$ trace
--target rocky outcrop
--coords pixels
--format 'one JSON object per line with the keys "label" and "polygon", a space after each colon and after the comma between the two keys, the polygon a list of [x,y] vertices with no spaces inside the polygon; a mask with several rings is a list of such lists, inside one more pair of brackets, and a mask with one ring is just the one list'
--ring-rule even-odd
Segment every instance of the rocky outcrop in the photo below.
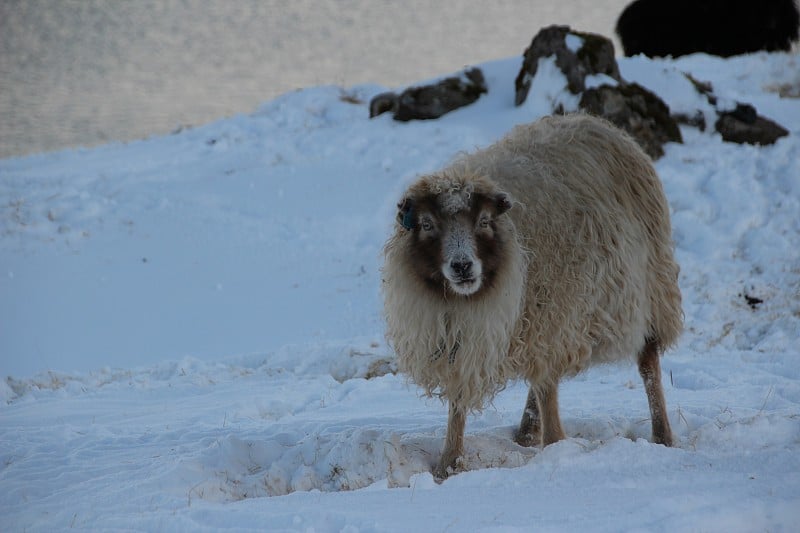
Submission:
{"label": "rocky outcrop", "polygon": [[755,108],[748,104],[737,103],[735,109],[721,112],[715,124],[715,128],[725,141],[761,145],[773,144],[780,138],[788,135],[788,130],[771,120],[757,114]]}
{"label": "rocky outcrop", "polygon": [[601,116],[629,132],[651,158],[656,159],[664,155],[663,145],[668,142],[682,142],[682,137],[677,123],[671,116],[668,106],[654,93],[635,83],[622,83],[616,86],[604,85],[584,91],[579,104],[580,108],[594,115]]}
{"label": "rocky outcrop", "polygon": [[[769,119],[759,116],[753,106],[741,102],[720,103],[710,84],[699,81],[687,74],[687,78],[707,100],[712,109],[682,109],[680,113],[671,113],[667,104],[656,94],[642,86],[623,79],[616,61],[612,41],[600,35],[575,31],[566,26],[550,26],[540,30],[524,53],[522,66],[515,80],[515,102],[518,106],[524,103],[543,64],[553,73],[552,63],[564,76],[563,87],[555,97],[550,95],[551,113],[562,114],[581,110],[606,119],[628,132],[654,160],[664,155],[663,145],[668,142],[683,142],[678,123],[705,130],[710,119],[725,141],[756,144],[770,144],[788,134],[787,130]],[[449,112],[477,101],[489,89],[480,68],[472,68],[432,84],[407,88],[399,94],[392,92],[380,93],[372,99],[369,106],[370,118],[389,112],[399,121],[435,119]]]}
{"label": "rocky outcrop", "polygon": [[[787,136],[789,132],[779,124],[758,114],[754,106],[742,102],[724,103],[716,96],[710,83],[700,81],[688,74],[684,74],[698,92],[705,97],[717,116],[714,127],[724,141],[733,142],[741,144],[767,145],[772,144],[782,137]],[[675,117],[680,123],[695,126],[704,131],[707,126],[704,114],[698,111],[694,116],[681,115]]]}
{"label": "rocky outcrop", "polygon": [[567,87],[572,94],[581,94],[585,89],[585,77],[591,74],[606,74],[618,82],[622,81],[614,55],[613,43],[608,39],[599,35],[572,31],[569,26],[551,26],[540,30],[524,53],[522,67],[515,81],[515,104],[520,105],[526,100],[532,81],[538,70],[539,59],[554,56],[556,64],[567,78]]}
{"label": "rocky outcrop", "polygon": [[[567,26],[551,26],[540,31],[525,52],[522,67],[515,81],[516,94],[515,103],[520,106],[526,100],[541,59],[554,57],[556,65],[566,78],[566,88],[572,95],[581,95],[577,108],[607,119],[633,136],[649,156],[656,160],[664,154],[663,144],[667,142],[683,142],[677,122],[670,115],[668,106],[657,95],[637,84],[628,83],[622,79],[614,55],[613,42],[600,35],[573,31]],[[553,113],[576,111],[578,109],[565,109],[562,103],[554,102]],[[587,87],[587,77],[601,75],[603,82]]]}
{"label": "rocky outcrop", "polygon": [[480,96],[488,91],[482,71],[478,68],[472,68],[457,76],[446,78],[434,84],[424,86],[407,88],[399,95],[392,93],[382,93],[373,98],[370,104],[370,119],[387,111],[392,112],[395,120],[401,121],[435,119],[451,111],[475,102]]}

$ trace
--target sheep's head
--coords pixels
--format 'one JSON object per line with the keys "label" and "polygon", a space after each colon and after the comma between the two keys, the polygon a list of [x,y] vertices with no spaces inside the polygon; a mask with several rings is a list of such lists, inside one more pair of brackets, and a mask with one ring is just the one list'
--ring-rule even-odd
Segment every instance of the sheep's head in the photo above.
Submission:
{"label": "sheep's head", "polygon": [[407,233],[410,241],[408,262],[415,273],[430,288],[439,292],[443,290],[464,296],[470,296],[491,285],[503,264],[508,235],[503,233],[500,217],[511,208],[512,202],[507,194],[498,190],[487,180],[480,180],[475,183],[422,178],[408,193],[398,205],[397,220]]}

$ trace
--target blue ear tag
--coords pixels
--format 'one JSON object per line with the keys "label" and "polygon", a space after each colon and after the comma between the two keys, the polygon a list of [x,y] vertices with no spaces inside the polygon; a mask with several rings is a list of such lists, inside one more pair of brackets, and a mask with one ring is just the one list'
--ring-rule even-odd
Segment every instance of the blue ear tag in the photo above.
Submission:
{"label": "blue ear tag", "polygon": [[414,218],[413,209],[409,209],[404,215],[402,221],[402,226],[408,230],[412,230],[414,227]]}

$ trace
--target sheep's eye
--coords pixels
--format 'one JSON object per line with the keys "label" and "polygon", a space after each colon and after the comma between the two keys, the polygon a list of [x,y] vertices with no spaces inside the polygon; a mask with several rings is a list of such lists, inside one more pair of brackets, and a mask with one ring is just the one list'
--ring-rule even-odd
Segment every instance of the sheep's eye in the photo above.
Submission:
{"label": "sheep's eye", "polygon": [[480,218],[479,223],[480,228],[488,228],[490,224],[490,219],[488,216],[484,216]]}
{"label": "sheep's eye", "polygon": [[425,231],[432,231],[433,227],[433,224],[428,220],[422,220],[421,223],[421,228]]}

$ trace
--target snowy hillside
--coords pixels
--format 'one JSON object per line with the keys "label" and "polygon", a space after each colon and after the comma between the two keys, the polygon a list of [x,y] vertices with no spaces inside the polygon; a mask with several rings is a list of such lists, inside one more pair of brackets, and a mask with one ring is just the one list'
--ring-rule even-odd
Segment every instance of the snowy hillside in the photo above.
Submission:
{"label": "snowy hillside", "polygon": [[685,145],[671,144],[656,165],[671,205],[687,328],[678,347],[663,358],[666,396],[677,447],[651,445],[646,397],[635,367],[599,367],[561,385],[560,404],[568,439],[543,449],[519,447],[510,439],[527,395],[525,384],[512,384],[483,413],[467,418],[467,471],[437,485],[429,473],[442,445],[447,409],[393,373],[393,357],[384,340],[380,309],[380,253],[401,191],[417,175],[439,167],[459,151],[489,144],[514,126],[547,113],[558,80],[537,78],[524,106],[513,107],[513,80],[521,63],[519,57],[482,65],[490,91],[475,104],[434,121],[397,123],[387,115],[368,120],[367,102],[385,87],[319,87],[288,94],[266,104],[256,113],[135,143],[0,161],[0,440],[0,529],[9,531],[62,529],[360,531],[797,531],[800,514],[800,57],[789,54],[758,54],[726,60],[697,55],[675,60],[619,59],[622,76],[657,91],[674,110],[702,107],[679,71],[712,83],[718,97],[747,102],[792,132],[768,148],[724,143],[717,134],[682,128]]}

